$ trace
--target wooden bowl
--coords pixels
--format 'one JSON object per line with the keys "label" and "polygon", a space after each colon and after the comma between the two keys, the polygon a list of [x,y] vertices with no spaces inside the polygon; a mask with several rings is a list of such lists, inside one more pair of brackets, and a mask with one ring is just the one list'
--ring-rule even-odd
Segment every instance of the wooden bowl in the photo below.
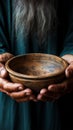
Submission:
{"label": "wooden bowl", "polygon": [[65,76],[65,70],[68,65],[68,63],[63,59],[54,55],[38,53],[27,53],[29,54],[19,55],[14,57],[8,60],[5,65],[7,71],[8,71],[11,81],[18,83],[21,83],[28,88],[30,88],[35,91],[38,92],[40,91],[40,89],[47,87],[51,84],[60,82],[64,80]]}

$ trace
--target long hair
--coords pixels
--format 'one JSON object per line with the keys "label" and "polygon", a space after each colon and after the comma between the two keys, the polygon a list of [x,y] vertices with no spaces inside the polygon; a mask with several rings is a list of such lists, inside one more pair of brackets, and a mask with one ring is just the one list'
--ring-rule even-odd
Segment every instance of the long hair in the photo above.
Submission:
{"label": "long hair", "polygon": [[14,0],[14,5],[13,3],[14,9],[14,21],[16,33],[16,35],[19,33],[23,34],[27,36],[28,36],[30,32],[33,36],[34,33],[36,33],[39,40],[43,42],[46,38],[48,35],[49,34],[55,29],[56,25],[56,12],[54,6],[54,0]]}

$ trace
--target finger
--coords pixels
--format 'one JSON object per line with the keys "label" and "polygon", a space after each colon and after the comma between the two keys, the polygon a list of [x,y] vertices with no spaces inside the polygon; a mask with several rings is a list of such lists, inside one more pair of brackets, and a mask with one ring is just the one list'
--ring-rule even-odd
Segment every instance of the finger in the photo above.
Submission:
{"label": "finger", "polygon": [[24,97],[26,98],[16,99],[17,102],[25,102],[30,101],[29,97]]}
{"label": "finger", "polygon": [[44,97],[47,98],[54,100],[55,100],[62,96],[64,94],[59,93],[55,93],[55,92],[48,91],[47,94],[44,94]]}
{"label": "finger", "polygon": [[37,96],[37,100],[44,101],[44,99],[42,95],[43,94],[38,94]]}
{"label": "finger", "polygon": [[24,89],[24,86],[22,84],[16,83],[12,83],[7,80],[0,78],[0,89],[2,89],[8,92],[10,92],[22,90]]}
{"label": "finger", "polygon": [[0,78],[0,88],[4,88],[3,87],[7,82],[8,84],[8,81],[2,78]]}
{"label": "finger", "polygon": [[73,77],[71,78],[70,78],[66,80],[60,84],[52,85],[51,84],[48,88],[49,94],[50,92],[59,94],[60,96],[64,95],[73,91]]}
{"label": "finger", "polygon": [[67,78],[70,77],[72,77],[73,75],[73,62],[71,62],[71,63],[67,68],[65,72]]}
{"label": "finger", "polygon": [[25,92],[28,97],[29,95],[29,99],[35,101],[36,103],[37,100],[35,95],[34,95],[32,90],[28,88],[24,90],[26,91]]}
{"label": "finger", "polygon": [[28,93],[26,93],[26,90],[21,90],[23,91],[9,93],[10,96],[15,99],[19,99],[29,97],[32,95],[32,92]]}
{"label": "finger", "polygon": [[6,93],[7,95],[7,91],[3,89],[3,85],[7,83],[8,81],[1,78],[0,79],[0,91]]}
{"label": "finger", "polygon": [[3,64],[1,62],[0,65],[0,77],[5,78],[6,78],[8,74]]}
{"label": "finger", "polygon": [[40,90],[40,94],[47,94],[47,91],[49,91],[45,88],[44,88]]}
{"label": "finger", "polygon": [[8,94],[8,92],[1,88],[0,87],[0,92],[2,92]]}
{"label": "finger", "polygon": [[44,88],[42,89],[41,89],[40,93],[42,96],[49,97],[48,89]]}
{"label": "finger", "polygon": [[42,102],[50,101],[54,101],[55,99],[55,98],[48,96],[49,97],[44,96],[41,94],[40,93],[37,97],[37,100],[44,101]]}
{"label": "finger", "polygon": [[66,84],[69,82],[65,81],[59,84],[55,84],[51,85],[48,86],[48,90],[49,92],[58,93],[62,93],[66,91],[68,85]]}
{"label": "finger", "polygon": [[37,101],[34,95],[30,95],[32,96],[27,96],[22,98],[16,99],[14,99],[18,102],[22,102],[31,101],[37,102]]}
{"label": "finger", "polygon": [[33,93],[31,89],[27,88],[23,91],[28,95],[31,95]]}
{"label": "finger", "polygon": [[4,63],[9,59],[12,57],[13,57],[13,55],[9,53],[4,53],[0,55],[0,62]]}
{"label": "finger", "polygon": [[55,93],[51,91],[48,91],[48,89],[42,89],[40,92],[41,96],[46,97],[53,97],[57,96],[58,93]]}
{"label": "finger", "polygon": [[37,99],[35,95],[33,94],[28,98],[31,100],[35,102],[37,102]]}
{"label": "finger", "polygon": [[67,54],[61,57],[68,62],[70,64],[73,60],[73,55],[69,54]]}
{"label": "finger", "polygon": [[24,86],[23,85],[18,83],[13,83],[9,82],[3,85],[3,89],[9,92],[15,92],[20,91],[24,89]]}

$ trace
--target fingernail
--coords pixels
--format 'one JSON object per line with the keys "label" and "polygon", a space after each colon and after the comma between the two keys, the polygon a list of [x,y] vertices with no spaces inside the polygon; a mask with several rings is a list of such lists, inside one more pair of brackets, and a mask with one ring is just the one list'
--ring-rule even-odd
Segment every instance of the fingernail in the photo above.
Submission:
{"label": "fingernail", "polygon": [[19,88],[18,86],[18,90],[22,90],[24,89],[20,86]]}
{"label": "fingernail", "polygon": [[7,70],[3,69],[0,71],[0,75],[3,76],[5,75],[6,71]]}
{"label": "fingernail", "polygon": [[53,86],[49,86],[48,89],[48,90],[52,90],[54,87]]}

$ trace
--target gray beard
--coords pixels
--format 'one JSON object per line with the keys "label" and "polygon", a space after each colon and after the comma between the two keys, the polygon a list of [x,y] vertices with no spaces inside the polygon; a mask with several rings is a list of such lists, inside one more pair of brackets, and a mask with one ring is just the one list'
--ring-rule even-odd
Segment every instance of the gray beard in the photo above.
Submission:
{"label": "gray beard", "polygon": [[14,9],[14,13],[13,18],[14,16],[14,22],[16,35],[21,34],[27,36],[30,34],[33,35],[34,33],[37,34],[38,40],[39,38],[39,43],[44,42],[44,41],[47,37],[49,33],[50,35],[52,31],[53,32],[54,29],[55,31],[56,23],[56,12],[54,7],[54,3],[53,1],[55,0],[14,0],[14,4],[13,5]]}

